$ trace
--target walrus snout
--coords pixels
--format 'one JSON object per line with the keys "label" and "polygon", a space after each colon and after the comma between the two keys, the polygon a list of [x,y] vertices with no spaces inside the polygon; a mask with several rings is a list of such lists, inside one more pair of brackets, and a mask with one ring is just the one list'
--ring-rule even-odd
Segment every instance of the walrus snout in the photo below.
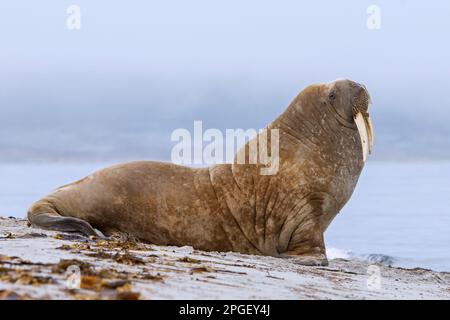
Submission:
{"label": "walrus snout", "polygon": [[370,96],[367,89],[364,85],[357,83],[356,83],[355,87],[356,93],[352,101],[352,104],[355,109],[354,111],[366,113],[368,112],[368,107],[370,103]]}
{"label": "walrus snout", "polygon": [[358,130],[360,136],[363,153],[363,160],[366,161],[368,155],[372,152],[374,140],[374,136],[372,124],[368,111],[368,107],[370,103],[370,96],[366,87],[358,83],[353,83],[353,87],[356,92],[352,100],[352,111],[354,120]]}

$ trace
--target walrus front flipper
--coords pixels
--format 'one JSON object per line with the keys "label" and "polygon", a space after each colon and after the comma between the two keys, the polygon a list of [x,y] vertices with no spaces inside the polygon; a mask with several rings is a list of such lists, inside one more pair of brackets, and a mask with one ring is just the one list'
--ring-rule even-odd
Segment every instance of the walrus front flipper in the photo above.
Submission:
{"label": "walrus front flipper", "polygon": [[290,259],[293,263],[306,266],[328,266],[328,260],[326,256],[327,255],[321,254],[306,256],[287,255],[283,254],[279,256],[281,258],[285,258]]}
{"label": "walrus front flipper", "polygon": [[78,218],[72,217],[66,217],[62,216],[53,208],[51,204],[37,202],[28,210],[28,220],[32,226],[42,228],[42,229],[53,230],[63,232],[76,232],[81,233],[87,236],[94,236],[104,238],[103,234],[92,227],[88,222]]}
{"label": "walrus front flipper", "polygon": [[[291,237],[289,245],[286,251],[281,254],[280,257],[285,258],[290,258],[294,263],[307,266],[327,266],[328,264],[323,236],[323,233],[317,226],[309,229],[305,228],[300,228],[295,231]],[[314,223],[310,222],[309,225],[314,227]]]}

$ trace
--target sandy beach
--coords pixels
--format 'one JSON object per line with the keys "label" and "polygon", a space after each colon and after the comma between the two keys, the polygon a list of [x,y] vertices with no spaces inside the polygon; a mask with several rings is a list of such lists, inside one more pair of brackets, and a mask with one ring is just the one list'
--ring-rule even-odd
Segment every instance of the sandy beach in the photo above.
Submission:
{"label": "sandy beach", "polygon": [[123,235],[109,240],[89,239],[81,236],[41,230],[28,227],[26,220],[0,217],[0,299],[450,299],[450,273],[433,271],[419,268],[413,269],[396,268],[380,265],[370,265],[365,261],[336,259],[330,261],[329,267],[311,267],[299,266],[290,260],[234,253],[204,252],[188,247],[172,247],[143,244],[127,238]]}

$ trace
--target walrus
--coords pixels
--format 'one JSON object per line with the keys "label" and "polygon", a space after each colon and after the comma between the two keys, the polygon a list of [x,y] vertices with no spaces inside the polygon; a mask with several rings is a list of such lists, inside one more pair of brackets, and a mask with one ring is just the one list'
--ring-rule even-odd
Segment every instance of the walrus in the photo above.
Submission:
{"label": "walrus", "polygon": [[[301,91],[281,114],[267,126],[266,130],[279,129],[279,169],[275,175],[261,175],[259,170],[262,164],[234,163],[216,164],[206,168],[193,168],[167,163],[152,161],[140,161],[115,165],[98,171],[82,179],[61,187],[33,204],[28,211],[28,220],[32,226],[65,232],[78,232],[89,236],[110,235],[116,232],[122,232],[148,243],[159,245],[190,246],[200,250],[211,251],[234,252],[290,258],[303,265],[328,265],[323,234],[331,221],[351,197],[368,154],[372,150],[373,132],[368,111],[370,96],[365,86],[350,80],[339,80],[329,83],[312,85]],[[248,149],[249,141],[239,152]]]}

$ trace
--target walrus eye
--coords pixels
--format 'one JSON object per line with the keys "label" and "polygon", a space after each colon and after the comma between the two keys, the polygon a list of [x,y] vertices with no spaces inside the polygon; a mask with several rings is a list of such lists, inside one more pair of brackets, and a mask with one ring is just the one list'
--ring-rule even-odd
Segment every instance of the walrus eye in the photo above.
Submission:
{"label": "walrus eye", "polygon": [[335,99],[335,92],[333,91],[329,93],[329,99],[332,103]]}

